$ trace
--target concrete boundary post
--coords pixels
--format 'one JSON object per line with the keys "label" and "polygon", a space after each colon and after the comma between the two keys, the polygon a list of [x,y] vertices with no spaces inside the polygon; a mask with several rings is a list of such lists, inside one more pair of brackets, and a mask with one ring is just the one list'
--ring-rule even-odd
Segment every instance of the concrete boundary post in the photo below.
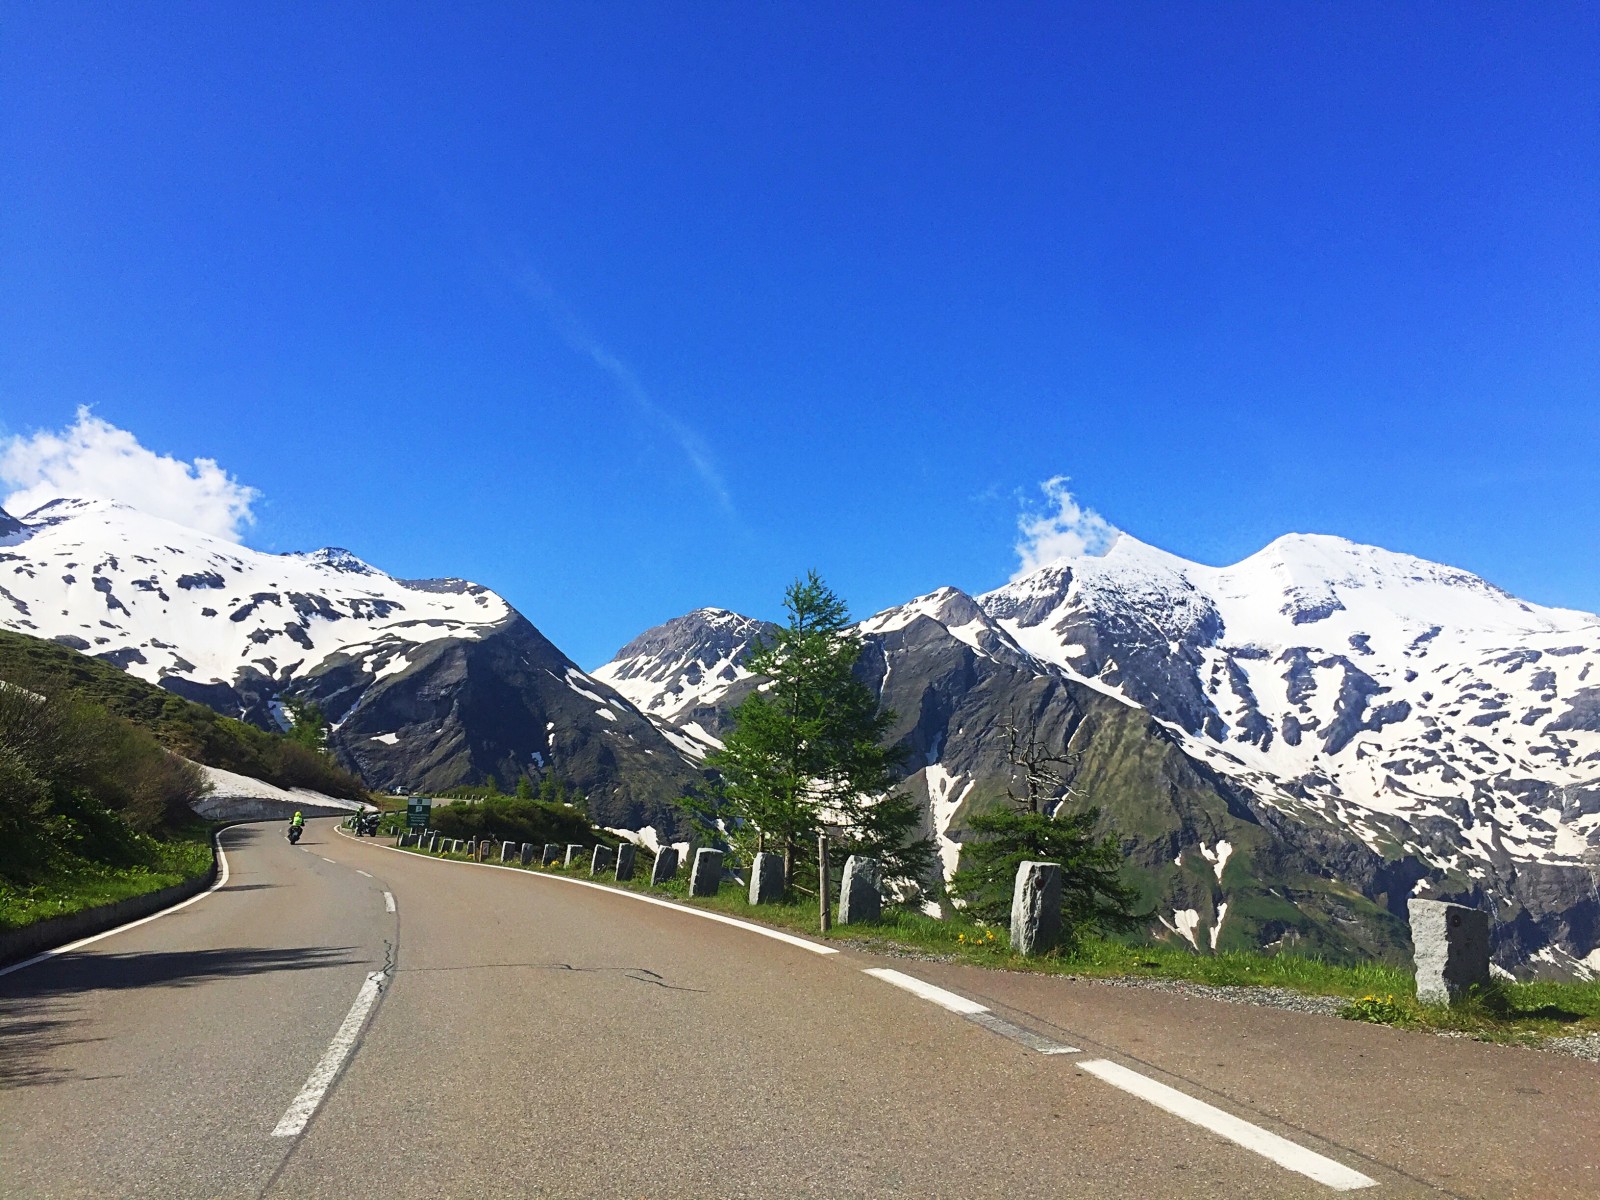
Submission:
{"label": "concrete boundary post", "polygon": [[691,868],[690,881],[690,894],[694,896],[712,896],[716,894],[720,885],[723,859],[723,852],[712,848],[699,848],[695,853]]}
{"label": "concrete boundary post", "polygon": [[561,858],[562,848],[559,844],[548,843],[543,845],[541,865],[550,865],[559,862]]}
{"label": "concrete boundary post", "polygon": [[1053,948],[1059,937],[1061,926],[1062,893],[1061,866],[1055,863],[1025,861],[1019,865],[1014,888],[1011,916],[1010,943],[1013,949],[1024,955],[1036,955]]}
{"label": "concrete boundary post", "polygon": [[1457,904],[1413,898],[1407,904],[1413,944],[1417,997],[1421,1003],[1445,1005],[1458,1001],[1474,986],[1484,986],[1490,982],[1490,925],[1488,912]]}
{"label": "concrete boundary post", "polygon": [[881,888],[881,866],[876,859],[853,855],[848,858],[844,869],[839,904],[839,922],[844,925],[880,920],[882,904]]}
{"label": "concrete boundary post", "polygon": [[526,866],[530,865],[536,852],[535,844],[529,843],[522,843],[520,850],[520,861],[521,865]]}
{"label": "concrete boundary post", "polygon": [[600,875],[611,867],[612,859],[612,853],[611,849],[602,845],[596,845],[593,851],[589,873],[592,878]]}
{"label": "concrete boundary post", "polygon": [[674,878],[678,869],[678,853],[675,847],[663,846],[656,853],[650,880],[652,886],[658,886]]}
{"label": "concrete boundary post", "polygon": [[574,865],[584,848],[582,844],[567,844],[565,854],[565,866],[570,867]]}
{"label": "concrete boundary post", "polygon": [[757,905],[781,901],[784,888],[782,855],[770,852],[762,852],[755,855],[752,863],[749,887],[749,903]]}
{"label": "concrete boundary post", "polygon": [[623,882],[630,881],[633,877],[635,864],[636,848],[633,843],[623,842],[617,849],[615,872],[616,881]]}

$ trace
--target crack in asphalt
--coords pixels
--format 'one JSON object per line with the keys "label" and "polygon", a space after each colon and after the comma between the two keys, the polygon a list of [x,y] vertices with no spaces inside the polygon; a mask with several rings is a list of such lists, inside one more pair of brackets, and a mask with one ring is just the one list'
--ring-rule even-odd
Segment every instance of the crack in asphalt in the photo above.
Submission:
{"label": "crack in asphalt", "polygon": [[707,990],[670,983],[660,974],[646,968],[632,967],[612,967],[578,966],[563,962],[549,963],[525,962],[466,964],[454,966],[404,968],[402,973],[424,973],[466,971],[506,968],[572,972],[577,973],[619,973],[633,981],[653,985],[668,990],[696,993],[703,993]]}

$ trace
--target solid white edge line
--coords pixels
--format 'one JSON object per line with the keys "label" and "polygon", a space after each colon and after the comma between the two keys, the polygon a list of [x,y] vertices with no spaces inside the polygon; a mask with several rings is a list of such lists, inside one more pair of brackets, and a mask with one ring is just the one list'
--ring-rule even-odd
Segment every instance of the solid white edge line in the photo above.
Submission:
{"label": "solid white edge line", "polygon": [[302,1088],[272,1132],[272,1137],[290,1137],[300,1134],[316,1110],[349,1054],[371,1009],[378,998],[383,977],[382,973],[369,973],[352,1006],[327,1049]]}
{"label": "solid white edge line", "polygon": [[952,1012],[967,1015],[986,1013],[992,1010],[971,1000],[890,968],[866,968],[862,972],[918,996]]}
{"label": "solid white edge line", "polygon": [[1336,1190],[1345,1191],[1376,1186],[1376,1181],[1339,1163],[1139,1073],[1107,1060],[1080,1061],[1077,1066],[1104,1081],[1178,1117],[1258,1154],[1289,1170],[1303,1175]]}
{"label": "solid white edge line", "polygon": [[[748,931],[801,948],[820,955],[830,955],[839,953],[837,948],[816,943],[800,937],[721,914],[590,881],[546,874],[508,865],[466,862],[452,864],[512,872],[520,875],[591,888],[605,893],[667,908]],[[454,860],[442,860],[418,853],[408,856],[421,861],[450,864]],[[374,847],[398,853],[406,853],[397,847],[382,845]]]}
{"label": "solid white edge line", "polygon": [[210,887],[191,897],[151,915],[43,952],[17,963],[0,968],[0,977],[124,932],[171,914],[198,902],[226,885],[230,876],[226,855],[221,844],[221,835],[235,825],[215,832],[214,839],[218,869],[217,878]]}
{"label": "solid white edge line", "polygon": [[396,912],[396,901],[391,891],[386,891],[383,893],[385,901],[385,907],[387,912]]}

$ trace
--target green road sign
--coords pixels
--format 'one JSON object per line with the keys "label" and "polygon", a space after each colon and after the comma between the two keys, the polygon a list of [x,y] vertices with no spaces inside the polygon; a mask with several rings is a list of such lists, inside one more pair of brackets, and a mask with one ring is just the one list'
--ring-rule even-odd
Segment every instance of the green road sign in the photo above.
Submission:
{"label": "green road sign", "polygon": [[413,797],[408,799],[407,812],[407,829],[424,829],[428,827],[431,815],[431,798],[421,798]]}

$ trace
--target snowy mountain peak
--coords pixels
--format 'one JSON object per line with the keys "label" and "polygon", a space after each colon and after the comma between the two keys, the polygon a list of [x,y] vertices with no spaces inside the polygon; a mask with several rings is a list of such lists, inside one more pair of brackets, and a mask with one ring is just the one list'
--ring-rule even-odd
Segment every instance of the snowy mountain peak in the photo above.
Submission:
{"label": "snowy mountain peak", "polygon": [[260,715],[260,705],[292,676],[296,677],[339,653],[374,671],[403,669],[409,648],[448,637],[476,637],[513,614],[510,606],[492,592],[478,587],[415,589],[339,549],[287,556],[256,551],[111,501],[60,498],[29,513],[0,555],[0,626],[59,641],[187,695]]}
{"label": "snowy mountain peak", "polygon": [[1230,567],[1195,564],[1122,536],[1105,555],[1055,562],[977,601],[1031,655],[1146,711],[1182,735],[1185,750],[1262,796],[1340,814],[1375,845],[1382,835],[1366,814],[1463,821],[1469,838],[1488,838],[1497,853],[1519,859],[1564,860],[1600,836],[1600,617],[1529,604],[1463,570],[1333,536],[1289,534]]}
{"label": "snowy mountain peak", "polygon": [[293,556],[302,558],[309,562],[325,566],[338,571],[354,574],[370,575],[381,573],[348,550],[338,547],[325,547],[318,550],[309,552],[293,552]]}
{"label": "snowy mountain peak", "polygon": [[751,678],[743,664],[756,643],[774,630],[772,624],[719,608],[701,608],[649,629],[619,650],[613,660],[591,673],[593,677],[614,688],[687,752],[697,757],[718,746],[720,726],[715,710],[729,705],[730,697]]}

